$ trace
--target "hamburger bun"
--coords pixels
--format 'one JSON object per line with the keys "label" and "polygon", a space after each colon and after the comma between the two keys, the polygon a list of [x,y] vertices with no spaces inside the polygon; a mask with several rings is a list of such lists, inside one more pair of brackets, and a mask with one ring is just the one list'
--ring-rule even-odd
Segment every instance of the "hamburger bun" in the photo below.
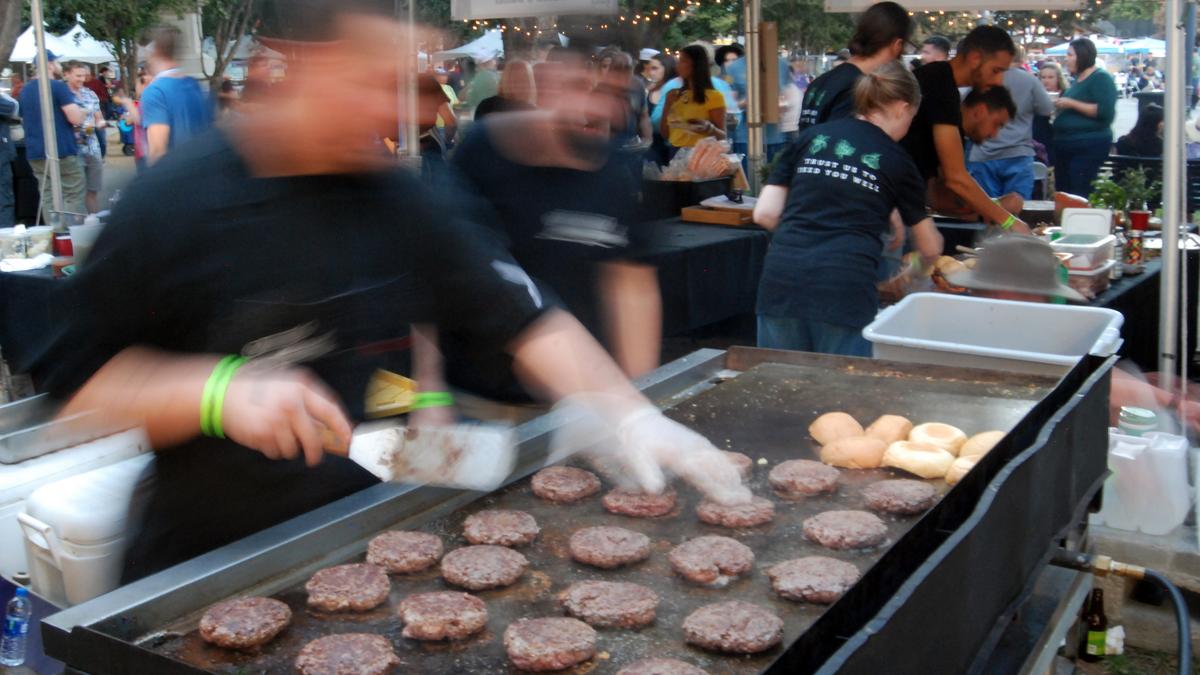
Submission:
{"label": "hamburger bun", "polygon": [[831,466],[852,469],[871,469],[880,467],[887,444],[877,438],[866,436],[858,436],[849,438],[843,438],[823,446],[820,453],[820,458],[823,463]]}
{"label": "hamburger bun", "polygon": [[975,435],[970,438],[963,444],[958,453],[959,457],[981,457],[985,455],[1001,440],[1006,436],[1006,432],[1000,431],[987,431]]}
{"label": "hamburger bun", "polygon": [[955,459],[954,455],[943,449],[932,445],[908,441],[899,441],[887,446],[882,459],[882,466],[900,469],[921,477],[929,479],[945,477]]}
{"label": "hamburger bun", "polygon": [[974,468],[978,461],[982,458],[982,454],[978,456],[964,456],[956,458],[945,476],[946,484],[953,485],[958,483],[970,470]]}
{"label": "hamburger bun", "polygon": [[841,412],[832,412],[820,415],[809,427],[809,433],[820,445],[824,446],[835,441],[845,438],[862,436],[864,431],[860,423],[847,413]]}
{"label": "hamburger bun", "polygon": [[955,427],[947,424],[933,422],[919,425],[913,428],[909,435],[908,440],[917,443],[932,445],[947,451],[953,456],[957,456],[961,447],[967,439],[966,433]]}
{"label": "hamburger bun", "polygon": [[882,440],[886,445],[897,441],[906,440],[911,432],[913,425],[907,418],[891,414],[879,417],[865,430],[865,435]]}

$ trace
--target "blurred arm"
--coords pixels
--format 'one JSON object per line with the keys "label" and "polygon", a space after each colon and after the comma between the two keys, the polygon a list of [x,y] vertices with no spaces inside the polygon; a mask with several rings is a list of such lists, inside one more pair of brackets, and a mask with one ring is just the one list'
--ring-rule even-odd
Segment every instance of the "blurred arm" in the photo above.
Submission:
{"label": "blurred arm", "polygon": [[937,229],[931,217],[925,219],[913,226],[912,230],[914,246],[924,261],[928,266],[942,254],[944,245],[943,237]]}
{"label": "blurred arm", "polygon": [[[934,141],[945,185],[964,202],[973,211],[981,216],[989,223],[1000,225],[1010,216],[1009,212],[991,200],[966,169],[961,135],[957,127],[950,125],[938,124],[933,127]],[[1029,228],[1018,218],[1013,227],[1013,231],[1029,234]]]}
{"label": "blurred arm", "polygon": [[627,376],[633,379],[659,366],[662,318],[662,309],[656,267],[626,262],[602,263],[600,270],[599,292],[603,305],[605,330],[616,361]]}
{"label": "blurred arm", "polygon": [[78,105],[71,103],[72,104],[63,105],[61,109],[66,117],[70,124],[76,126],[82,124],[86,118],[86,111]]}
{"label": "blurred arm", "polygon": [[168,147],[170,133],[170,129],[169,125],[163,124],[153,124],[147,127],[147,141],[148,145],[146,158],[148,163],[152,164],[165,155]]}
{"label": "blurred arm", "polygon": [[761,191],[754,209],[753,216],[754,222],[768,230],[773,230],[778,226],[788,194],[788,188],[777,185],[766,185]]}

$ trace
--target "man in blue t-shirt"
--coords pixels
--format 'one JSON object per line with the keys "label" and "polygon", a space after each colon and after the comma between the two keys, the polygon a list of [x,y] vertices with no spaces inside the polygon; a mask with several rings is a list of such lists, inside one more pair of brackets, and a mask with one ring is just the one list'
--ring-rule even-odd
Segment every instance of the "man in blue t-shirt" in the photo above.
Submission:
{"label": "man in blue t-shirt", "polygon": [[157,30],[154,36],[153,51],[147,65],[154,78],[144,91],[141,100],[141,123],[147,134],[147,162],[153,164],[170,150],[206,130],[213,123],[210,103],[195,80],[179,71],[176,56],[177,45],[180,38],[180,31],[173,27],[165,27]]}
{"label": "man in blue t-shirt", "polygon": [[[59,171],[59,176],[65,212],[85,214],[85,183],[83,170],[79,160],[74,128],[84,120],[85,112],[75,102],[75,96],[66,83],[61,80],[62,70],[53,52],[47,51],[48,68],[51,78],[50,86]],[[28,81],[22,89],[19,101],[25,135],[26,155],[41,191],[42,222],[48,222],[46,217],[53,208],[53,193],[47,182],[47,156],[42,119],[40,89],[35,78]]]}
{"label": "man in blue t-shirt", "polygon": [[[726,71],[731,80],[731,84],[739,103],[739,109],[744,112],[747,88],[746,61],[744,57],[727,64]],[[765,161],[770,162],[779,151],[784,147],[786,139],[777,123],[766,123],[764,127]],[[748,156],[748,124],[739,124],[735,131],[733,142],[733,151]],[[790,80],[790,70],[785,60],[780,57],[778,67],[779,90],[781,94]]]}

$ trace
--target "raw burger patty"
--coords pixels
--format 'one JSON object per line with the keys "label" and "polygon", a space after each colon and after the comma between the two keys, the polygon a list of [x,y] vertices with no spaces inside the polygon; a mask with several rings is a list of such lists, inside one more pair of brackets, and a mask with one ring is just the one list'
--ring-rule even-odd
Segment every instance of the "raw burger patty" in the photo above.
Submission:
{"label": "raw burger patty", "polygon": [[504,633],[504,643],[509,659],[517,668],[532,671],[548,671],[565,669],[592,658],[595,653],[596,632],[590,626],[574,618],[558,617],[554,618],[528,618],[519,620],[511,624]]}
{"label": "raw burger patty", "polygon": [[722,451],[722,454],[732,461],[738,469],[739,473],[743,480],[748,479],[752,473],[754,463],[752,458],[742,453],[727,451]]}
{"label": "raw burger patty", "polygon": [[637,661],[619,670],[616,675],[708,675],[705,671],[691,664],[674,659],[652,658]]}
{"label": "raw burger patty", "polygon": [[569,614],[595,627],[636,628],[651,624],[655,621],[659,597],[652,589],[635,583],[602,581],[585,581],[572,584],[559,595],[560,602]]}
{"label": "raw burger patty", "polygon": [[402,633],[404,637],[421,640],[455,640],[464,638],[477,632],[485,627],[488,617],[485,603],[480,599],[467,593],[448,591],[416,594],[408,597],[400,603],[398,613],[405,626]]}
{"label": "raw burger patty", "polygon": [[591,472],[578,468],[557,466],[544,469],[536,473],[531,480],[532,492],[539,497],[555,503],[569,503],[581,500],[598,492],[601,487],[600,479]]}
{"label": "raw burger patty", "polygon": [[776,494],[785,499],[796,499],[835,491],[840,473],[837,469],[819,462],[810,460],[790,460],[776,466],[769,472],[769,481]]}
{"label": "raw burger patty", "polygon": [[523,575],[529,564],[525,556],[509,548],[489,545],[463,547],[447,553],[443,558],[441,564],[442,576],[448,583],[472,590],[481,590],[502,587],[513,584]]}
{"label": "raw burger patty", "polygon": [[729,601],[704,606],[695,611],[684,620],[683,626],[686,642],[703,648],[721,652],[746,654],[765,651],[782,641],[783,623],[780,618],[763,607],[742,601]]}
{"label": "raw burger patty", "polygon": [[832,604],[860,578],[859,570],[851,563],[822,556],[811,556],[783,562],[769,568],[766,572],[774,589],[782,597],[790,600],[803,601],[821,604]]}
{"label": "raw burger patty", "polygon": [[910,515],[923,512],[932,506],[936,500],[936,490],[926,482],[908,479],[898,479],[876,482],[863,489],[862,493],[866,499],[867,506],[873,510],[895,514]]}
{"label": "raw burger patty", "polygon": [[755,556],[751,549],[732,538],[720,536],[702,536],[686,542],[672,549],[669,555],[669,561],[676,572],[690,581],[700,584],[714,586],[723,586],[732,578],[748,572],[753,566]]}
{"label": "raw burger patty", "polygon": [[367,564],[347,564],[319,570],[310,578],[305,587],[308,594],[308,605],[313,608],[327,612],[354,611],[367,611],[381,604],[387,599],[390,589],[390,584],[386,573],[378,566]]}
{"label": "raw burger patty", "polygon": [[303,647],[295,662],[296,669],[303,675],[382,675],[391,671],[400,661],[387,638],[380,635],[361,633],[351,633],[326,636],[312,641]]}
{"label": "raw burger patty", "polygon": [[201,619],[199,626],[200,635],[206,641],[228,649],[250,649],[269,642],[289,624],[292,616],[290,608],[284,602],[264,597],[243,597],[222,602],[208,609]]}
{"label": "raw burger patty", "polygon": [[635,517],[657,517],[669,514],[675,507],[677,500],[677,494],[674,489],[668,487],[660,494],[644,493],[617,488],[611,491],[602,498],[602,506],[611,513]]}
{"label": "raw burger patty", "polygon": [[697,513],[701,521],[710,524],[733,528],[751,527],[760,525],[770,522],[774,517],[774,504],[769,500],[754,496],[751,502],[744,504],[728,506],[707,500],[702,501],[697,508]]}
{"label": "raw burger patty", "polygon": [[410,573],[422,571],[430,567],[440,559],[443,553],[443,545],[441,539],[434,535],[420,532],[390,531],[378,535],[369,542],[366,559],[368,563],[384,568],[388,573]]}
{"label": "raw burger patty", "polygon": [[535,539],[540,530],[534,518],[526,512],[511,510],[484,510],[469,516],[464,522],[464,536],[470,543],[478,545],[518,546],[529,544]]}
{"label": "raw burger patty", "polygon": [[572,557],[577,561],[606,569],[614,568],[646,559],[650,553],[650,540],[646,535],[619,527],[607,526],[599,526],[580,529],[573,533],[569,541],[569,547]]}
{"label": "raw burger patty", "polygon": [[828,511],[806,519],[803,523],[803,532],[810,539],[827,548],[834,549],[852,549],[873,547],[885,541],[887,529],[885,524],[875,515],[864,511],[846,510],[844,511]]}

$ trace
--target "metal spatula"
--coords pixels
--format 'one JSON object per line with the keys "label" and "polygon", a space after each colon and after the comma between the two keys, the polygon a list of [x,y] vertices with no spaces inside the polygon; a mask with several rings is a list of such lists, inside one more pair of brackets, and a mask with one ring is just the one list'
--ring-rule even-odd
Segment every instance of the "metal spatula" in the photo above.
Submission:
{"label": "metal spatula", "polygon": [[384,481],[423,484],[487,491],[497,488],[511,472],[515,461],[515,435],[511,428],[495,425],[459,425],[415,428],[381,423],[360,425],[354,432],[348,449],[341,445],[327,429],[322,434],[323,445],[329,453],[347,457]]}

